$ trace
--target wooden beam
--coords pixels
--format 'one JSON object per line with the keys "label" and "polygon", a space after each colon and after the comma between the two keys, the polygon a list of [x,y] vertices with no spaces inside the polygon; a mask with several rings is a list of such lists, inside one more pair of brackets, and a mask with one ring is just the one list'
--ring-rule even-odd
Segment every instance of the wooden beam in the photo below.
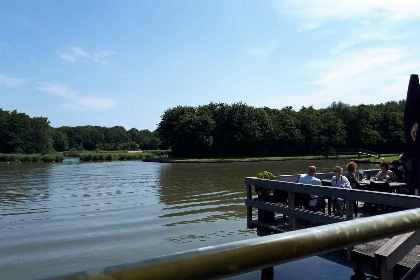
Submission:
{"label": "wooden beam", "polygon": [[404,275],[405,276],[400,279],[402,280],[420,280],[420,259],[419,262]]}
{"label": "wooden beam", "polygon": [[[252,206],[247,206],[247,228],[252,228],[251,222],[252,220]],[[247,195],[247,200],[253,199],[252,198],[252,186],[250,185],[246,185]]]}
{"label": "wooden beam", "polygon": [[325,197],[339,197],[348,200],[361,201],[400,207],[408,209],[416,208],[420,207],[420,196],[406,195],[391,193],[376,192],[363,190],[338,188],[332,187],[312,185],[289,182],[284,182],[272,180],[260,179],[253,177],[247,177],[245,180],[246,184],[255,186],[294,192],[318,195]]}
{"label": "wooden beam", "polygon": [[272,204],[272,203],[255,200],[246,200],[246,205],[272,212],[284,214],[289,216],[289,226],[290,224],[290,219],[294,217],[321,223],[328,224],[345,221],[345,219],[337,217],[326,215],[320,212],[314,212],[290,207],[290,202],[288,207]]}
{"label": "wooden beam", "polygon": [[[290,209],[294,209],[294,193],[290,191],[288,193],[288,206],[286,206]],[[294,229],[295,231],[295,219],[296,215],[290,215],[289,213],[289,229],[293,231]],[[282,214],[286,214],[286,215],[288,214],[284,213]]]}
{"label": "wooden beam", "polygon": [[420,240],[420,230],[400,235],[394,237],[383,246],[379,250],[374,253],[376,258],[380,258],[385,260],[385,266],[388,270],[392,270],[392,268],[408,254],[413,248],[419,244]]}

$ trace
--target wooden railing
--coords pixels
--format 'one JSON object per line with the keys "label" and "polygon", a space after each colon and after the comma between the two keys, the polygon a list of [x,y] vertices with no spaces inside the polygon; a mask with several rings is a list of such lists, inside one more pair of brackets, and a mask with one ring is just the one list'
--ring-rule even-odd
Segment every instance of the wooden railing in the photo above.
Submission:
{"label": "wooden railing", "polygon": [[[353,219],[353,206],[355,201],[360,201],[397,207],[405,209],[420,209],[420,197],[418,196],[389,193],[376,192],[356,189],[348,189],[314,185],[303,184],[292,182],[269,180],[252,177],[247,177],[245,181],[247,193],[247,197],[245,203],[247,207],[247,224],[248,228],[264,228],[276,233],[276,227],[267,217],[274,217],[274,212],[288,216],[289,230],[295,230],[295,219],[299,218],[323,224],[330,224]],[[393,273],[393,267],[409,252],[420,242],[420,227],[417,231],[394,237],[375,253],[375,258],[377,265],[378,275],[384,280],[391,280]],[[341,198],[346,200],[346,207],[345,218],[331,216],[321,212],[314,212],[303,209],[295,208],[295,193],[312,194],[327,198]],[[275,201],[274,197],[267,196],[262,196],[254,197],[252,187],[266,188],[283,192],[287,192],[287,205],[281,205]],[[408,277],[416,272],[420,273],[420,262],[407,273],[407,279],[415,279]],[[253,219],[253,208],[258,208],[258,219]],[[348,256],[351,256],[351,247],[348,250]]]}
{"label": "wooden railing", "polygon": [[[247,177],[245,180],[247,191],[247,198],[245,203],[247,207],[247,221],[248,227],[253,227],[252,208],[256,208],[271,212],[283,214],[289,216],[289,223],[291,231],[295,229],[294,220],[295,217],[326,224],[342,221],[343,219],[337,217],[333,217],[322,213],[309,211],[300,209],[294,207],[294,197],[295,193],[313,194],[318,196],[340,198],[346,200],[346,213],[345,218],[349,220],[353,219],[353,201],[360,201],[399,207],[406,209],[416,208],[420,207],[420,197],[416,196],[391,193],[385,193],[362,190],[338,188],[332,187],[311,185],[289,182],[261,179],[253,177]],[[257,198],[253,196],[252,186],[265,188],[288,192],[288,205],[286,206],[277,204],[271,200],[261,197]]]}

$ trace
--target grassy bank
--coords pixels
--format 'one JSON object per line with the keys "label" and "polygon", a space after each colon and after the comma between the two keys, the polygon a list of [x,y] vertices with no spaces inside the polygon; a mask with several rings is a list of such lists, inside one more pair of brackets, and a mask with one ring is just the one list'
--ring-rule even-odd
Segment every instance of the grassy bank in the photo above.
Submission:
{"label": "grassy bank", "polygon": [[[173,157],[161,158],[147,159],[146,161],[158,162],[165,163],[212,163],[235,162],[247,162],[270,161],[277,161],[300,160],[321,160],[327,158],[324,156],[295,156],[293,157],[224,157],[202,158],[181,158]],[[385,155],[382,155],[380,159],[377,159],[373,157],[364,157],[360,159],[369,160],[373,163],[378,163],[384,160],[391,162],[391,160],[398,159],[399,154],[389,154]],[[348,159],[349,161],[353,159],[357,159],[357,155],[344,155],[339,157],[339,159]],[[334,156],[329,156],[328,159],[330,160],[334,160],[337,158]]]}
{"label": "grassy bank", "polygon": [[97,161],[112,161],[121,160],[119,161],[126,160],[144,160],[151,159],[155,158],[155,155],[151,153],[81,153],[79,156],[80,161],[86,162]]}
{"label": "grassy bank", "polygon": [[60,154],[50,154],[40,155],[12,154],[1,154],[0,157],[0,162],[13,162],[20,163],[41,162],[61,162],[65,159],[64,155]]}

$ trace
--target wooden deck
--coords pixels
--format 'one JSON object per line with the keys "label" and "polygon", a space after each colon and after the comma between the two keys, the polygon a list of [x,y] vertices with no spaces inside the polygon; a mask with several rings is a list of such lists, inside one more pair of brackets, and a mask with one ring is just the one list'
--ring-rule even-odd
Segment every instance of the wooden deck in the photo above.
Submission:
{"label": "wooden deck", "polygon": [[[399,209],[420,208],[420,197],[386,193],[372,192],[360,190],[349,190],[301,184],[292,182],[273,181],[253,178],[246,178],[247,192],[248,228],[257,228],[258,235],[265,235],[285,232],[355,219],[360,219],[371,216],[385,213]],[[392,252],[387,248],[395,247],[391,238],[373,241],[348,249],[344,249],[321,255],[321,257],[366,273],[377,276],[382,275],[382,279],[400,279],[409,271],[419,265],[420,261],[420,246],[415,244],[420,244],[420,231],[416,231],[416,241],[411,241],[410,250],[405,249],[404,256],[399,257],[386,278],[381,270],[386,266],[380,264],[381,254],[388,251],[389,256]],[[340,197],[346,200],[346,209],[344,217],[337,217],[329,215],[327,210],[319,212],[308,211],[303,207],[294,207],[294,197],[296,193],[314,194],[325,197]],[[283,191],[288,193],[288,204],[273,202],[266,198],[253,196],[252,186],[264,187]],[[363,206],[365,202],[386,205],[382,210],[364,211]],[[353,201],[359,201],[357,208],[358,215],[354,216]]]}

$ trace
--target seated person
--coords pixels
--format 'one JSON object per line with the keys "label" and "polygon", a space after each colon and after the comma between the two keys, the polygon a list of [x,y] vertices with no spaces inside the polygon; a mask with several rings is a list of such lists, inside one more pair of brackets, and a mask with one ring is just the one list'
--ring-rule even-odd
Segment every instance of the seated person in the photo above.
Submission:
{"label": "seated person", "polygon": [[[300,177],[298,182],[304,184],[309,184],[322,186],[322,181],[316,178],[315,179],[316,171],[316,167],[314,166],[309,166],[307,170],[307,174],[302,174]],[[311,195],[311,199],[309,203],[309,206],[314,208],[310,209],[314,211],[318,211],[322,208],[323,204],[325,207],[325,200],[321,198],[316,195]]]}
{"label": "seated person", "polygon": [[399,164],[398,160],[394,160],[392,163],[392,168],[389,169],[397,176],[398,180],[398,182],[404,182],[403,177],[402,171],[399,168]]}
{"label": "seated person", "polygon": [[391,171],[389,169],[389,163],[385,161],[382,161],[380,165],[381,169],[382,170],[375,175],[374,180],[379,181],[388,181],[397,182],[398,180],[397,176]]}
{"label": "seated person", "polygon": [[[332,183],[332,187],[336,187],[352,189],[349,181],[345,176],[342,176],[342,172],[343,170],[340,166],[336,166],[333,168],[333,172],[334,176],[331,181]],[[343,215],[343,205],[345,200],[341,198],[333,198],[332,203],[332,204],[336,210],[337,211],[335,215],[339,215],[341,218]]]}
{"label": "seated person", "polygon": [[344,175],[349,181],[352,186],[352,184],[356,185],[357,183],[356,176],[357,164],[353,162],[349,162],[347,165],[347,170],[344,174]]}

